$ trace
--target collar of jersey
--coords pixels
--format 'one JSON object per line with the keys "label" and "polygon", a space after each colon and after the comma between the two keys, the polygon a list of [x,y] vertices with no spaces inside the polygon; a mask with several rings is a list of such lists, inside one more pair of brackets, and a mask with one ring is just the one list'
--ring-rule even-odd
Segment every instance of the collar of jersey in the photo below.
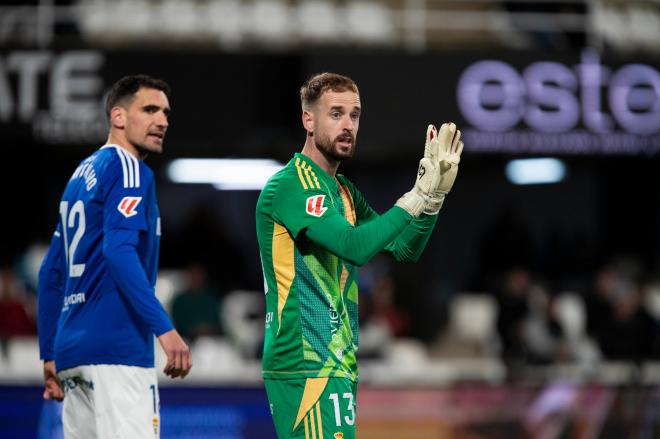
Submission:
{"label": "collar of jersey", "polygon": [[299,158],[304,161],[308,165],[312,167],[312,169],[317,176],[325,181],[331,188],[336,190],[338,187],[338,183],[337,179],[332,177],[324,170],[309,157],[301,153],[295,153],[293,159],[294,163],[296,158]]}
{"label": "collar of jersey", "polygon": [[99,148],[99,149],[112,148],[119,148],[127,153],[132,157],[133,157],[137,158],[125,148],[118,144],[104,144],[104,145]]}

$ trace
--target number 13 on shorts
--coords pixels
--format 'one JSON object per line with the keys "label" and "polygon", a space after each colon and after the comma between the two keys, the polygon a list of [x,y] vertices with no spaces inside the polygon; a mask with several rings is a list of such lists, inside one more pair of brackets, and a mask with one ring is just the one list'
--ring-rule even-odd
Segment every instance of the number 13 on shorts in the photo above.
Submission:
{"label": "number 13 on shorts", "polygon": [[329,395],[329,399],[332,400],[334,406],[335,424],[337,427],[341,427],[343,422],[347,425],[354,425],[355,421],[355,412],[354,397],[353,393],[345,392],[342,396],[344,401],[346,402],[346,410],[351,414],[348,416],[342,416],[342,412],[340,404],[339,397],[338,393],[332,393]]}
{"label": "number 13 on shorts", "polygon": [[309,378],[307,379],[290,379],[286,380],[270,379],[264,380],[267,393],[278,438],[325,439],[355,439],[357,382],[344,378]]}

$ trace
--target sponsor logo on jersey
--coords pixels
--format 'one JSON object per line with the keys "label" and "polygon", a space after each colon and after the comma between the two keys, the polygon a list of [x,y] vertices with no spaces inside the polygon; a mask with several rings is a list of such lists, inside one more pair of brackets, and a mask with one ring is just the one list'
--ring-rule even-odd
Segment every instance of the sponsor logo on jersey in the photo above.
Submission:
{"label": "sponsor logo on jersey", "polygon": [[344,351],[346,347],[346,343],[344,339],[341,329],[343,323],[339,313],[331,306],[329,309],[329,318],[332,346],[333,351],[338,360],[342,361],[344,357]]}
{"label": "sponsor logo on jersey", "polygon": [[131,217],[137,214],[136,207],[141,202],[142,197],[127,196],[122,199],[117,207],[118,211],[127,218]]}
{"label": "sponsor logo on jersey", "polygon": [[313,216],[317,217],[321,217],[328,208],[323,206],[325,195],[318,195],[312,196],[307,198],[306,203],[306,213]]}
{"label": "sponsor logo on jersey", "polygon": [[85,294],[86,293],[82,292],[80,293],[76,293],[65,296],[64,298],[62,311],[67,311],[71,305],[75,305],[77,304],[84,303],[86,298]]}

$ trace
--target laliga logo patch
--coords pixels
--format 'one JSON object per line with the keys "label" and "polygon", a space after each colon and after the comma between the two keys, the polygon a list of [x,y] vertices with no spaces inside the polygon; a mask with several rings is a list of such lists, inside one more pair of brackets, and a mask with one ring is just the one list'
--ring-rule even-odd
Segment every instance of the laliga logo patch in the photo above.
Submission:
{"label": "laliga logo patch", "polygon": [[317,195],[313,196],[307,198],[306,203],[306,213],[316,217],[321,217],[328,207],[324,207],[323,204],[326,195]]}
{"label": "laliga logo patch", "polygon": [[136,207],[141,201],[142,197],[137,197],[127,196],[122,199],[117,207],[118,211],[127,218],[131,217],[137,214]]}
{"label": "laliga logo patch", "polygon": [[334,438],[335,439],[342,439],[344,438],[344,434],[341,432],[336,432],[333,434]]}

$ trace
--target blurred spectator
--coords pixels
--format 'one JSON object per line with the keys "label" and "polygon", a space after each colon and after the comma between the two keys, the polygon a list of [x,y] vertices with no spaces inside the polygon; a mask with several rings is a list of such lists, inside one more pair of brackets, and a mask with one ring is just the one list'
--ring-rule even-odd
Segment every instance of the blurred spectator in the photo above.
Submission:
{"label": "blurred spectator", "polygon": [[557,317],[557,298],[548,294],[543,289],[537,288],[532,290],[530,298],[530,313],[525,322],[524,335],[527,352],[527,362],[534,364],[550,364],[572,360],[572,353],[565,339],[564,329]]}
{"label": "blurred spectator", "polygon": [[598,270],[593,277],[593,284],[591,288],[587,293],[585,297],[587,312],[587,331],[595,340],[600,341],[608,325],[612,318],[612,310],[610,304],[619,288],[619,273],[613,265],[605,265]]}
{"label": "blurred spectator", "polygon": [[408,313],[397,304],[396,290],[396,283],[390,272],[392,263],[384,257],[379,256],[364,267],[361,278],[360,331],[360,349],[359,353],[361,357],[379,357],[392,339],[410,336],[410,322]]}
{"label": "blurred spectator", "polygon": [[631,360],[640,361],[657,356],[658,326],[652,315],[647,311],[643,305],[642,289],[636,279],[637,270],[617,264],[609,264],[602,267],[595,275],[592,289],[586,296],[588,323],[587,327],[589,332],[598,343],[605,358],[615,360]]}
{"label": "blurred spectator", "polygon": [[220,309],[220,299],[218,291],[209,283],[205,266],[198,262],[192,262],[185,269],[186,283],[185,289],[175,294],[171,307],[171,313],[174,324],[182,336],[190,340],[194,340],[201,336],[221,334]]}
{"label": "blurred spectator", "polygon": [[528,302],[532,287],[530,274],[525,268],[516,267],[505,272],[502,278],[500,287],[495,292],[498,304],[497,328],[502,348],[502,357],[506,360],[522,360],[525,355],[524,324],[530,310]]}
{"label": "blurred spectator", "polygon": [[15,270],[11,267],[5,267],[0,269],[0,338],[7,338],[15,336],[28,335],[36,335],[36,324],[34,318],[34,304],[29,302],[24,288],[16,275]]}
{"label": "blurred spectator", "polygon": [[31,304],[23,286],[16,275],[15,271],[13,267],[7,266],[0,268],[0,350],[2,355],[6,356],[6,345],[9,338],[17,336],[36,335],[36,323],[34,317],[34,303]]}
{"label": "blurred spectator", "polygon": [[223,298],[221,320],[225,336],[245,359],[251,359],[262,358],[263,350],[263,336],[265,328],[264,320],[265,296],[262,291],[242,290],[232,290]]}
{"label": "blurred spectator", "polygon": [[502,346],[502,356],[506,362],[522,362],[534,364],[550,364],[571,359],[571,353],[564,335],[564,331],[557,317],[555,303],[555,298],[550,296],[540,285],[535,284],[529,271],[525,267],[517,266],[505,272],[502,278],[501,285],[496,291],[499,311],[497,321],[497,326]]}
{"label": "blurred spectator", "polygon": [[397,307],[395,302],[396,296],[396,286],[394,281],[391,276],[386,275],[377,279],[372,290],[369,305],[368,303],[369,313],[366,323],[367,325],[372,324],[384,326],[392,337],[403,337],[409,335],[409,319],[407,313]]}

